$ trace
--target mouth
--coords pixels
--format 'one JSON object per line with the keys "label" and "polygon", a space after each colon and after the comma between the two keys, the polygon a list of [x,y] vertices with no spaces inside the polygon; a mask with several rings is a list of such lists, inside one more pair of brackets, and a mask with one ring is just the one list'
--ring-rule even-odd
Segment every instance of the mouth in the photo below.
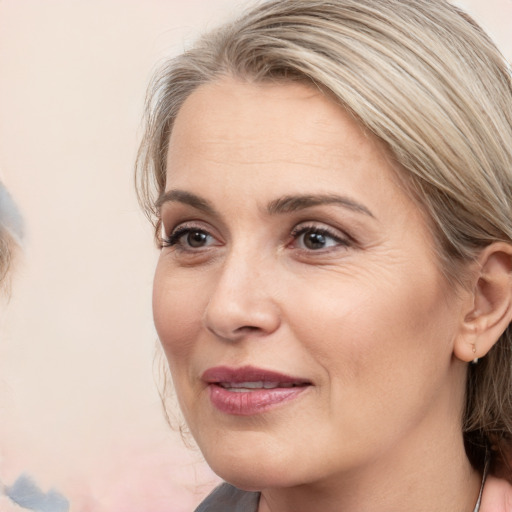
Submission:
{"label": "mouth", "polygon": [[290,382],[277,382],[259,381],[254,382],[243,382],[239,383],[229,382],[219,382],[218,385],[224,389],[228,390],[232,392],[250,392],[254,390],[263,389],[289,388],[296,387],[300,387],[307,384],[292,383]]}
{"label": "mouth", "polygon": [[305,390],[313,385],[309,380],[290,376],[270,371],[247,366],[239,368],[217,367],[208,369],[202,376],[202,380],[208,385],[210,400],[215,408],[226,414],[248,416],[256,414],[260,414],[299,397]]}

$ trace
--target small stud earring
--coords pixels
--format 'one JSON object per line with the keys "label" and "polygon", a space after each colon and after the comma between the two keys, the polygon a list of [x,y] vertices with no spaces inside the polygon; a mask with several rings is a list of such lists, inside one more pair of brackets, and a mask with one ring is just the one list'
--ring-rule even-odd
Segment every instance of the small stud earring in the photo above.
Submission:
{"label": "small stud earring", "polygon": [[[477,357],[472,360],[472,364],[477,364],[479,360],[479,358]],[[475,355],[476,352],[476,348],[474,343],[472,346],[472,351]]]}

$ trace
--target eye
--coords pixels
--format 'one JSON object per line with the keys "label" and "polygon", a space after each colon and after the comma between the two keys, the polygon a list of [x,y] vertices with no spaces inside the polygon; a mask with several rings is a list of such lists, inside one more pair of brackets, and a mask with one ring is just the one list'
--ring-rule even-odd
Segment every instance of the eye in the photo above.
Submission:
{"label": "eye", "polygon": [[201,228],[186,225],[175,228],[169,236],[169,237],[163,239],[162,243],[162,247],[171,247],[173,246],[178,247],[184,250],[191,250],[204,248],[216,244],[216,239],[209,233]]}
{"label": "eye", "polygon": [[337,232],[337,230],[331,230],[324,227],[314,226],[300,226],[291,233],[294,240],[293,245],[299,249],[311,251],[318,251],[340,246],[348,247],[351,244],[348,238]]}

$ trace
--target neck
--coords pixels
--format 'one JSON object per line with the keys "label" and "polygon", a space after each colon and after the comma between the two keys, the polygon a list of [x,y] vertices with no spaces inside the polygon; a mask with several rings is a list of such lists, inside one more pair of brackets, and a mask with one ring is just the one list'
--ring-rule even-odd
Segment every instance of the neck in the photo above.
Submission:
{"label": "neck", "polygon": [[311,512],[319,510],[326,512],[374,512],[378,510],[382,512],[429,512],[433,510],[441,512],[473,512],[480,491],[481,476],[471,466],[465,454],[462,437],[459,431],[447,436],[445,431],[441,443],[431,444],[412,442],[407,442],[370,462],[363,468],[358,468],[317,483],[282,489],[266,489],[262,491],[258,512]]}

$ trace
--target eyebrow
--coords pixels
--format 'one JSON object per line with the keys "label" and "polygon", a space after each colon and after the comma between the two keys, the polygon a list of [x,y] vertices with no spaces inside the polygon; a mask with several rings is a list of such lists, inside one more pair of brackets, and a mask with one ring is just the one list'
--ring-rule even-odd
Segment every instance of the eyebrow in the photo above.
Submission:
{"label": "eyebrow", "polygon": [[371,211],[363,205],[348,197],[332,194],[322,194],[318,195],[295,195],[285,196],[272,201],[268,204],[267,209],[270,214],[289,213],[316,206],[320,205],[331,204],[338,205],[358,213],[362,213],[371,217],[375,218]]}
{"label": "eyebrow", "polygon": [[[376,218],[369,209],[363,205],[348,197],[332,194],[319,194],[317,195],[289,195],[270,201],[267,205],[266,211],[271,215],[291,213],[312,207],[321,205],[332,204],[338,205],[355,212],[364,214],[373,218]],[[158,210],[167,202],[177,202],[189,205],[195,208],[211,215],[217,215],[215,208],[206,200],[195,194],[182,190],[176,189],[162,193],[156,202],[155,205]]]}
{"label": "eyebrow", "polygon": [[155,207],[160,210],[163,204],[169,202],[177,202],[189,205],[208,214],[215,215],[216,212],[212,205],[206,200],[192,193],[183,190],[175,189],[162,193],[155,203]]}

